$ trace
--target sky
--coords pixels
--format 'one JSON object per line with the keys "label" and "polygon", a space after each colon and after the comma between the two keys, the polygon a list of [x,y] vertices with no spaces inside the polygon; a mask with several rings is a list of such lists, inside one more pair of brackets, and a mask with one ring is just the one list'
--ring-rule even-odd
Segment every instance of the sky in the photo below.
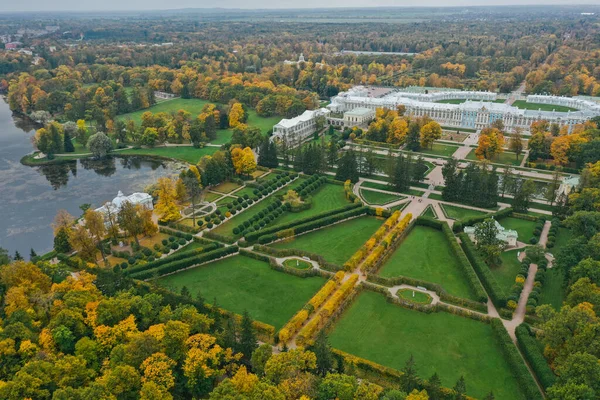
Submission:
{"label": "sky", "polygon": [[530,5],[559,4],[598,4],[598,0],[577,0],[573,1],[565,0],[421,0],[417,3],[413,0],[329,0],[325,2],[321,0],[221,0],[217,2],[210,0],[101,0],[0,0],[0,12],[13,11],[95,11],[128,10],[150,10],[192,8],[211,8],[215,7],[228,8],[312,8],[335,7],[422,6],[461,6],[490,5],[521,5],[526,4]]}

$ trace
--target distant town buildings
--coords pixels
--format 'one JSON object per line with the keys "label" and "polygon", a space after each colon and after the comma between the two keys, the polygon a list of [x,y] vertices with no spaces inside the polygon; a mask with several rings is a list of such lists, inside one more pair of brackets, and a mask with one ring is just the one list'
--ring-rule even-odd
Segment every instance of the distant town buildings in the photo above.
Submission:
{"label": "distant town buildings", "polygon": [[[385,108],[394,109],[401,105],[405,107],[407,114],[419,117],[426,115],[441,124],[447,127],[482,129],[488,126],[496,120],[502,120],[507,131],[513,131],[518,127],[528,132],[530,126],[534,121],[544,120],[561,125],[573,126],[600,115],[600,104],[590,100],[552,96],[531,95],[527,97],[527,102],[572,107],[578,111],[564,112],[520,109],[505,103],[494,103],[497,98],[496,93],[490,92],[446,90],[429,91],[421,92],[413,88],[401,89],[374,87],[355,86],[346,92],[342,92],[331,99],[331,103],[327,106],[333,113],[344,113],[358,108],[375,110],[379,108]],[[466,100],[459,104],[443,103],[444,100]]]}

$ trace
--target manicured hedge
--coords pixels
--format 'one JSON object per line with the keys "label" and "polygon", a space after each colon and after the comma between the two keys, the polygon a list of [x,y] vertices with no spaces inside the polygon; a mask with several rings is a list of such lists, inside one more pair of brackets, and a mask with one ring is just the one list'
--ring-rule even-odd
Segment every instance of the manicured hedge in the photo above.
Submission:
{"label": "manicured hedge", "polygon": [[543,398],[534,379],[530,373],[521,355],[503,325],[500,319],[494,318],[490,324],[494,334],[516,379],[525,395],[528,400],[542,400]]}
{"label": "manicured hedge", "polygon": [[479,302],[486,303],[488,297],[479,279],[466,255],[458,243],[447,222],[441,221],[426,217],[417,217],[417,225],[429,226],[442,231],[451,247],[455,256],[456,256],[459,261],[462,271],[466,277],[473,292]]}
{"label": "manicured hedge", "polygon": [[219,248],[209,252],[198,254],[197,256],[167,263],[152,269],[148,269],[131,274],[131,277],[142,280],[156,276],[160,276],[169,273],[174,272],[199,264],[226,256],[238,252],[238,246],[228,246],[230,247]]}
{"label": "manicured hedge", "polygon": [[303,278],[310,277],[318,275],[318,271],[313,268],[301,270],[299,269],[288,267],[284,265],[279,265],[274,259],[270,259],[269,264],[271,268],[277,271],[283,272]]}
{"label": "manicured hedge", "polygon": [[296,226],[293,228],[283,230],[273,234],[269,234],[258,237],[258,242],[261,244],[266,244],[282,238],[289,237],[312,230],[316,229],[353,217],[365,214],[368,208],[366,207],[360,207],[355,209],[327,217],[312,221]]}
{"label": "manicured hedge", "polygon": [[556,377],[545,359],[540,343],[535,338],[526,324],[521,324],[516,329],[517,342],[522,353],[536,375],[539,381],[545,389],[553,385],[556,379]]}
{"label": "manicured hedge", "polygon": [[203,237],[221,242],[232,244],[235,242],[235,239],[231,237],[223,235],[221,235],[211,231],[207,231],[203,233]]}
{"label": "manicured hedge", "polygon": [[359,204],[350,204],[343,207],[321,213],[308,217],[303,218],[284,224],[277,225],[272,227],[266,228],[256,232],[252,232],[245,235],[245,239],[249,242],[255,242],[259,237],[277,232],[283,230],[287,229],[329,216],[334,215],[351,210],[362,206]]}
{"label": "manicured hedge", "polygon": [[480,258],[475,247],[469,238],[464,232],[458,235],[461,241],[462,247],[466,255],[494,304],[500,308],[506,306],[506,296],[494,277],[486,263]]}
{"label": "manicured hedge", "polygon": [[240,249],[238,254],[264,262],[270,262],[271,258],[263,254],[257,253],[244,249]]}
{"label": "manicured hedge", "polygon": [[189,233],[183,232],[163,226],[159,226],[159,232],[179,238],[183,238],[187,240],[188,241],[193,239],[193,235]]}
{"label": "manicured hedge", "polygon": [[169,263],[195,257],[200,254],[212,251],[220,247],[224,246],[216,243],[206,245],[201,248],[185,251],[179,251],[174,253],[167,257],[161,258],[157,260],[144,264],[132,266],[125,271],[125,274],[132,275],[132,274],[146,270],[153,269]]}

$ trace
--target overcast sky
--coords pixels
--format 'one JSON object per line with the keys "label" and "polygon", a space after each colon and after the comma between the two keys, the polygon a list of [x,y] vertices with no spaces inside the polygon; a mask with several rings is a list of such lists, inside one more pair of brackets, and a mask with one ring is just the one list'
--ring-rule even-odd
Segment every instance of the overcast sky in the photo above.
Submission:
{"label": "overcast sky", "polygon": [[214,7],[231,8],[311,8],[334,7],[365,7],[388,6],[462,6],[485,5],[512,5],[535,4],[598,4],[598,0],[577,0],[573,1],[563,0],[421,0],[417,2],[413,0],[329,0],[325,2],[321,0],[223,0],[217,1],[197,0],[65,0],[0,0],[0,12],[5,11],[88,11],[99,10],[103,11],[112,10],[149,10],[187,8],[210,8]]}

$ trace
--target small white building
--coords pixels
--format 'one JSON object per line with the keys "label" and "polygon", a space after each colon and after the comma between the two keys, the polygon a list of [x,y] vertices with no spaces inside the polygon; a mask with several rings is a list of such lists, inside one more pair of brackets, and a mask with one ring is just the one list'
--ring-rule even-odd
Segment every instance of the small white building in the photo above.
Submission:
{"label": "small white building", "polygon": [[354,109],[350,111],[345,112],[343,118],[344,126],[347,127],[362,126],[366,126],[369,122],[375,118],[375,110],[368,108],[360,107]]}
{"label": "small white building", "polygon": [[325,108],[320,108],[322,109],[304,111],[304,113],[296,117],[289,119],[283,119],[273,127],[273,139],[286,140],[292,142],[302,141],[314,134],[317,128],[316,122],[318,117],[327,117],[331,111]]}
{"label": "small white building", "polygon": [[111,202],[107,202],[101,207],[94,210],[103,214],[105,220],[105,224],[108,225],[109,224],[108,215],[111,214],[116,217],[116,215],[120,210],[123,204],[127,202],[131,203],[135,205],[140,204],[145,208],[149,210],[153,210],[153,205],[152,196],[146,193],[137,192],[130,195],[126,197],[120,190],[117,195]]}
{"label": "small white building", "polygon": [[[505,243],[506,243],[507,247],[516,247],[518,238],[518,233],[516,230],[506,229],[503,227],[501,225],[498,221],[494,220],[494,222],[498,232],[496,236],[497,239]],[[477,242],[475,236],[475,226],[468,226],[464,227],[464,231],[469,237],[472,242],[475,243]]]}
{"label": "small white building", "polygon": [[580,177],[578,176],[567,176],[569,177],[564,177],[560,186],[559,187],[557,195],[558,194],[559,195],[563,194],[567,196],[575,189],[579,186],[580,182]]}

